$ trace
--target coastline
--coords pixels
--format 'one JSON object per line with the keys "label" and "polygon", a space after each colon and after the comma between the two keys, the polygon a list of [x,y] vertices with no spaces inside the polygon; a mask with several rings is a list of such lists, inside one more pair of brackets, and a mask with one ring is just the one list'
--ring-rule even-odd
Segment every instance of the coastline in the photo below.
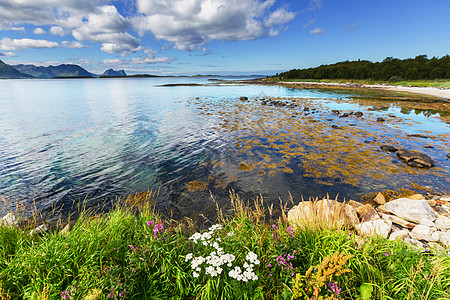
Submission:
{"label": "coastline", "polygon": [[323,82],[311,82],[307,81],[301,82],[294,82],[280,81],[275,83],[280,84],[302,86],[309,87],[307,86],[328,87],[356,88],[387,90],[397,92],[404,92],[416,94],[421,94],[450,100],[450,89],[430,87],[399,86],[378,84],[370,85],[365,85],[350,83],[339,83],[335,82],[331,83]]}

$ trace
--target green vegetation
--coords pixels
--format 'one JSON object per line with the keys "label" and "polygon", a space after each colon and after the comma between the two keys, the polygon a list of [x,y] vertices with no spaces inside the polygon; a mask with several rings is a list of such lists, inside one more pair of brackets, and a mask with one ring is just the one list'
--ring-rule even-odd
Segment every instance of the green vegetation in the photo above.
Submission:
{"label": "green vegetation", "polygon": [[218,209],[218,223],[202,231],[188,219],[179,222],[164,219],[153,211],[150,205],[145,205],[133,198],[134,206],[122,204],[107,214],[99,216],[83,212],[69,232],[54,230],[48,233],[30,236],[28,229],[0,226],[0,299],[7,299],[450,299],[450,257],[443,255],[423,254],[400,241],[390,241],[379,238],[359,239],[345,230],[318,229],[310,228],[295,230],[287,225],[283,204],[280,218],[273,217],[272,208],[266,211],[259,200],[252,209],[231,192],[232,216],[227,217]]}
{"label": "green vegetation", "polygon": [[300,69],[295,69],[276,75],[281,79],[304,79],[308,78],[313,79],[363,79],[394,82],[422,80],[446,79],[450,79],[450,56],[448,55],[438,58],[434,57],[429,60],[426,55],[420,55],[413,58],[401,60],[392,57],[388,57],[381,62],[372,62],[364,60],[339,62],[335,64],[327,65],[322,65],[316,68]]}

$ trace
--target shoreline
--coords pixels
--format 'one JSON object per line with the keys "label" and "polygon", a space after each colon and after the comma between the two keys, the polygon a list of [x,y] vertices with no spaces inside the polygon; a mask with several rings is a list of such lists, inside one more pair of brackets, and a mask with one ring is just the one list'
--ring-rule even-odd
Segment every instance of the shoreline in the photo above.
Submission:
{"label": "shoreline", "polygon": [[290,85],[303,86],[331,87],[352,88],[374,89],[381,90],[385,90],[397,92],[405,92],[409,93],[426,95],[445,99],[450,101],[450,89],[430,87],[420,87],[406,86],[384,85],[382,84],[364,85],[352,83],[322,82],[311,82],[307,81],[299,82],[294,82],[282,81],[276,82],[272,81],[271,83]]}

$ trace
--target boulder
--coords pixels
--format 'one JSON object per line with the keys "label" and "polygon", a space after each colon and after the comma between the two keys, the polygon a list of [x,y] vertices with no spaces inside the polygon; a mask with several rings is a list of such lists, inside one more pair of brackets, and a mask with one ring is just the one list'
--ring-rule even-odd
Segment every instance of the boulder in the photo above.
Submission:
{"label": "boulder", "polygon": [[388,214],[390,213],[386,210],[385,205],[380,205],[374,209],[376,210],[376,211],[380,213]]}
{"label": "boulder", "polygon": [[423,218],[419,220],[419,224],[422,225],[429,227],[435,227],[435,223],[429,220],[430,219]]}
{"label": "boulder", "polygon": [[436,220],[436,214],[430,206],[426,200],[414,200],[406,198],[400,198],[389,202],[384,205],[387,211],[404,219],[411,222],[419,223],[420,219],[424,218],[428,219],[433,222]]}
{"label": "boulder", "polygon": [[424,244],[421,242],[417,240],[410,238],[405,238],[405,240],[404,241],[415,247],[420,248],[421,250],[425,248]]}
{"label": "boulder", "polygon": [[379,205],[382,205],[386,203],[385,197],[382,193],[378,193],[376,197],[372,200]]}
{"label": "boulder", "polygon": [[442,231],[450,230],[450,218],[445,216],[438,216],[438,217],[435,222],[435,225],[438,230],[444,230]]}
{"label": "boulder", "polygon": [[412,150],[401,149],[397,151],[397,157],[402,160],[406,162],[407,165],[415,167],[424,168],[430,168],[435,166],[434,161],[428,156],[427,155],[417,151],[413,150]]}
{"label": "boulder", "polygon": [[363,206],[363,204],[359,202],[352,200],[350,200],[347,204],[351,206],[356,210],[358,208]]}
{"label": "boulder", "polygon": [[357,112],[356,112],[353,114],[357,117],[362,117],[363,115],[363,113],[359,111]]}
{"label": "boulder", "polygon": [[422,240],[434,242],[437,241],[436,236],[432,236],[435,231],[433,228],[423,225],[419,224],[414,227],[410,233],[411,238],[418,240]]}
{"label": "boulder", "polygon": [[357,215],[353,207],[347,204],[341,203],[334,200],[324,199],[319,201],[308,201],[302,202],[292,208],[288,213],[288,221],[291,227],[295,228],[298,227],[302,228],[306,226],[322,228],[324,227],[333,228],[339,228],[346,226],[353,229],[357,223],[359,223]]}
{"label": "boulder", "polygon": [[386,120],[384,118],[378,117],[376,121],[379,122],[383,122]]}
{"label": "boulder", "polygon": [[389,240],[405,240],[405,239],[410,237],[409,232],[406,230],[393,230],[389,237]]}
{"label": "boulder", "polygon": [[409,229],[413,229],[416,225],[417,224],[411,223],[401,218],[394,215],[384,214],[386,213],[380,213],[380,215],[383,219],[388,220],[395,224],[402,226],[404,228]]}
{"label": "boulder", "polygon": [[445,246],[446,247],[450,247],[450,232],[447,231],[446,233],[442,232],[441,231],[439,242]]}
{"label": "boulder", "polygon": [[385,151],[386,152],[392,153],[398,151],[398,148],[395,147],[390,145],[384,145],[380,146],[381,150]]}
{"label": "boulder", "polygon": [[388,238],[390,232],[392,228],[392,222],[382,219],[376,219],[378,220],[373,220],[368,222],[364,222],[356,225],[355,227],[359,235],[364,236],[380,235],[384,238]]}
{"label": "boulder", "polygon": [[372,221],[373,220],[380,219],[380,217],[370,204],[366,204],[356,209],[356,211],[358,214],[362,222]]}
{"label": "boulder", "polygon": [[248,99],[248,97],[240,97],[240,100],[243,101],[247,101]]}

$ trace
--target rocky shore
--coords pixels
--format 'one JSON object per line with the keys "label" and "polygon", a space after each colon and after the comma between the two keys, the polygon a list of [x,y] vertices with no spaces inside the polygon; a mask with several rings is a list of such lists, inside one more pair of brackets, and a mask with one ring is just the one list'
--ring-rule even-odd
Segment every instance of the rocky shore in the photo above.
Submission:
{"label": "rocky shore", "polygon": [[327,87],[357,88],[372,89],[377,89],[393,91],[398,92],[405,92],[417,94],[422,94],[450,100],[450,89],[443,88],[427,87],[400,86],[393,85],[377,84],[369,85],[365,85],[353,83],[346,83],[324,82],[277,82],[277,83],[285,85],[308,86]]}
{"label": "rocky shore", "polygon": [[423,251],[440,250],[450,249],[450,195],[423,194],[416,194],[387,201],[383,193],[379,193],[370,203],[364,204],[351,200],[346,203],[340,203],[335,200],[325,199],[318,201],[304,201],[293,207],[288,213],[289,224],[294,228],[306,226],[318,226],[322,228],[340,228],[345,226],[360,237],[362,243],[367,236],[377,235],[390,240],[402,240]]}

